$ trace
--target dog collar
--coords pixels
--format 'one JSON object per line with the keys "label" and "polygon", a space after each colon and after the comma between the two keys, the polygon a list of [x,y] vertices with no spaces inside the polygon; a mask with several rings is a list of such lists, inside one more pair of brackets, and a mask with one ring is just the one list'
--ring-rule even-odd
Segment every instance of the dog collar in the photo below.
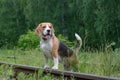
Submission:
{"label": "dog collar", "polygon": [[48,40],[44,37],[42,37],[43,40]]}

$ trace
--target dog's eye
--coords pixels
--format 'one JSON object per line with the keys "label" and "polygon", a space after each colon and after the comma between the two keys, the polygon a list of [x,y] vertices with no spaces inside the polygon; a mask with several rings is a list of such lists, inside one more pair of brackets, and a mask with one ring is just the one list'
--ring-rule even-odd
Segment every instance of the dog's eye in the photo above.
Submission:
{"label": "dog's eye", "polygon": [[46,26],[43,26],[44,29]]}
{"label": "dog's eye", "polygon": [[49,28],[52,28],[50,25]]}

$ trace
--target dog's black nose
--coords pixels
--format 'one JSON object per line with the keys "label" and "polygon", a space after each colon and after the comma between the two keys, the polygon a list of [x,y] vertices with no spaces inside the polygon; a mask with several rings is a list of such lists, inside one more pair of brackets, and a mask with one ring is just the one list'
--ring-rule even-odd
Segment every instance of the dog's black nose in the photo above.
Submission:
{"label": "dog's black nose", "polygon": [[50,31],[51,30],[47,30],[48,34]]}

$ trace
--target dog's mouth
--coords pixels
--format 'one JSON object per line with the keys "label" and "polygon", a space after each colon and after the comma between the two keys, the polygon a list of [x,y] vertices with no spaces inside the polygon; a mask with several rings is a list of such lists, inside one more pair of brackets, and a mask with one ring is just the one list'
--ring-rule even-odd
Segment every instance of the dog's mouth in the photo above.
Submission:
{"label": "dog's mouth", "polygon": [[49,34],[43,35],[43,39],[46,40],[50,39],[51,37],[52,36],[48,33]]}

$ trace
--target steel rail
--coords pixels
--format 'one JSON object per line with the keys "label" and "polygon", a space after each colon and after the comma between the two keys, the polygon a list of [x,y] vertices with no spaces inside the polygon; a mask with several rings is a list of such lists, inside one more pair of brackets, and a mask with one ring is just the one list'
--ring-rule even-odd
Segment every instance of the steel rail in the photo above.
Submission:
{"label": "steel rail", "polygon": [[22,72],[26,75],[32,74],[31,75],[37,74],[36,75],[36,80],[40,80],[37,78],[40,78],[38,74],[39,70],[42,70],[43,72],[41,76],[43,77],[44,76],[47,74],[50,74],[54,76],[55,77],[61,77],[59,76],[63,77],[68,80],[72,79],[73,80],[74,77],[74,80],[120,80],[120,78],[116,78],[104,76],[100,76],[91,74],[80,73],[76,72],[66,71],[55,70],[49,69],[44,69],[40,67],[30,66],[18,64],[12,64],[4,62],[0,62],[0,65],[7,65],[13,68],[14,73],[11,77],[10,75],[10,78],[16,78],[16,80],[18,75],[21,71]]}

